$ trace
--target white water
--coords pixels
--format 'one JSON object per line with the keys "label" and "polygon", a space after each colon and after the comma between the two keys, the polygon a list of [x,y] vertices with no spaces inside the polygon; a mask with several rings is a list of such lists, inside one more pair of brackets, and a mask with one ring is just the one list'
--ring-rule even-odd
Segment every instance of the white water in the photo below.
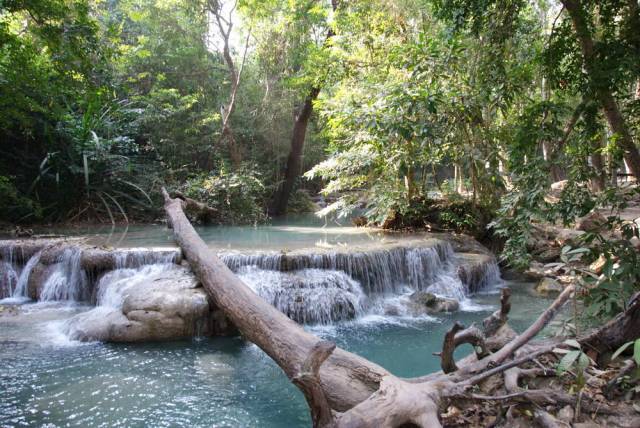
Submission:
{"label": "white water", "polygon": [[359,283],[343,272],[334,270],[306,269],[293,272],[284,272],[264,270],[254,266],[246,266],[239,270],[238,274],[241,279],[259,295],[289,317],[303,324],[329,324],[339,321],[353,318],[362,315],[364,311],[365,295],[362,290]]}
{"label": "white water", "polygon": [[38,263],[42,254],[42,251],[38,251],[37,253],[30,258],[22,270],[18,279],[16,287],[12,295],[13,298],[28,298],[28,284],[29,278],[33,269]]}
{"label": "white water", "polygon": [[134,288],[151,276],[175,268],[176,265],[169,263],[157,263],[159,264],[146,265],[136,268],[122,268],[111,271],[102,276],[97,285],[97,306],[118,309],[122,308],[123,303],[127,295],[128,290]]}
{"label": "white water", "polygon": [[45,301],[88,301],[90,297],[89,281],[86,272],[82,269],[81,264],[82,250],[77,247],[71,247],[64,250],[58,261],[53,267],[53,271],[44,283],[42,289],[40,296],[40,300]]}
{"label": "white water", "polygon": [[[469,298],[470,293],[495,285],[500,281],[498,266],[490,262],[464,280],[474,284],[464,283],[458,272],[457,257],[449,243],[437,240],[423,241],[423,246],[412,245],[407,247],[398,246],[374,248],[369,251],[341,251],[310,253],[226,254],[221,257],[255,292],[288,316],[301,323],[326,325],[342,321],[372,317],[413,317],[408,308],[409,296],[418,289],[460,301],[462,311],[487,309],[473,304]],[[156,252],[145,249],[117,250],[115,254],[115,269],[105,273],[97,280],[92,280],[82,266],[82,248],[70,247],[62,252],[55,264],[46,268],[48,273],[40,292],[40,301],[52,301],[95,302],[101,308],[120,309],[129,289],[138,285],[154,273],[175,267],[174,261],[178,255],[177,251]],[[28,294],[27,285],[32,269],[40,262],[41,252],[29,259],[17,279],[14,295],[24,299]]]}

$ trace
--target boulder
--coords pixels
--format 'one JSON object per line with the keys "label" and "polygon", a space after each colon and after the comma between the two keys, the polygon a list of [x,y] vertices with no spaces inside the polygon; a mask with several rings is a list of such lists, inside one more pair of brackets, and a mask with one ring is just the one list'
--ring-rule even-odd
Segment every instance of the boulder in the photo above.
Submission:
{"label": "boulder", "polygon": [[431,314],[445,312],[456,312],[459,308],[459,304],[457,300],[438,296],[432,293],[424,291],[415,291],[409,298],[409,309],[416,314]]}
{"label": "boulder", "polygon": [[94,309],[76,316],[67,323],[65,330],[71,339],[83,341],[138,342],[181,339],[201,335],[223,334],[232,330],[226,318],[220,316],[220,311],[210,305],[207,298],[207,294],[190,271],[182,267],[175,266],[169,269],[161,270],[113,282],[110,286],[116,289],[108,291],[113,295],[121,296],[121,300],[115,303],[113,298]]}
{"label": "boulder", "polygon": [[535,288],[535,291],[543,295],[548,295],[561,293],[565,288],[556,280],[552,278],[546,277],[539,281]]}
{"label": "boulder", "polygon": [[467,287],[470,292],[477,292],[500,279],[500,274],[495,260],[493,256],[487,254],[467,253],[456,253],[457,264],[456,271],[459,278]]}
{"label": "boulder", "polygon": [[595,232],[601,229],[603,225],[607,222],[606,218],[600,213],[596,211],[593,211],[583,217],[579,218],[576,222],[576,229],[580,231],[589,232]]}

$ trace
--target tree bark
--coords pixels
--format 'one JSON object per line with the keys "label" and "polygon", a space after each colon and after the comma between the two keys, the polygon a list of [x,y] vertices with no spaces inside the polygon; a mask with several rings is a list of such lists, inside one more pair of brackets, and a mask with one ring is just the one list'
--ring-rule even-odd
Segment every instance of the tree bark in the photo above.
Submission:
{"label": "tree bark", "polygon": [[604,81],[599,75],[596,55],[593,41],[587,20],[587,14],[580,0],[561,0],[570,17],[579,42],[583,56],[585,69],[603,109],[611,130],[618,135],[617,143],[623,152],[632,174],[640,180],[640,154],[634,143],[626,122],[609,87],[609,83]]}
{"label": "tree bark", "polygon": [[[287,211],[289,199],[294,188],[296,179],[301,176],[302,160],[302,156],[308,124],[313,111],[313,103],[317,98],[321,90],[320,86],[314,86],[310,90],[303,103],[295,114],[294,125],[290,142],[290,149],[284,173],[284,180],[280,188],[276,193],[273,205],[271,209],[272,213],[276,215],[284,215]],[[329,28],[324,42],[325,46],[331,39],[335,35],[333,29]],[[338,8],[339,0],[331,0],[332,10],[335,12]]]}
{"label": "tree bark", "polygon": [[295,116],[294,125],[290,145],[290,151],[287,160],[284,176],[284,180],[279,191],[276,196],[273,211],[274,215],[282,215],[286,213],[290,196],[295,184],[296,179],[301,175],[302,157],[307,128],[313,109],[313,103],[317,98],[320,91],[320,87],[313,87]]}
{"label": "tree bark", "polygon": [[[274,307],[259,297],[230,270],[202,240],[189,222],[183,211],[183,201],[171,198],[165,193],[165,210],[176,240],[200,281],[217,306],[226,313],[244,337],[257,345],[271,357],[291,379],[299,373],[299,369],[320,339],[305,330]],[[327,398],[332,408],[342,410],[349,408],[362,401],[377,389],[379,382],[388,372],[381,367],[337,347],[320,369],[321,383],[327,394]]]}

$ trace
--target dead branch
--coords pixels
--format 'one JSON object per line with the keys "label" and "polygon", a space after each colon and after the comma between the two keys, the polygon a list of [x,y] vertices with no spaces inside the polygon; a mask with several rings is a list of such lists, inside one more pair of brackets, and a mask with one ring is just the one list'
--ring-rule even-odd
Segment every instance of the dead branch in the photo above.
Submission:
{"label": "dead branch", "polygon": [[188,212],[192,213],[198,221],[207,224],[213,221],[213,219],[217,217],[218,213],[216,209],[194,199],[187,197],[181,192],[177,191],[172,193],[173,198],[177,198],[184,201],[184,205],[183,209]]}
{"label": "dead branch", "polygon": [[539,409],[534,409],[534,419],[538,424],[542,428],[562,428],[569,427],[569,425],[565,423],[558,420],[547,412],[543,410]]}
{"label": "dead branch", "polygon": [[[457,398],[484,401],[500,401],[502,406],[506,406],[516,404],[534,404],[538,406],[555,406],[562,407],[567,405],[575,407],[577,400],[577,396],[570,395],[561,391],[549,389],[537,389],[533,390],[524,390],[511,394],[493,396],[489,395],[471,394],[463,395]],[[585,410],[591,413],[612,414],[619,413],[620,409],[615,408],[591,399],[587,396],[583,396],[581,406]]]}
{"label": "dead branch", "polygon": [[298,374],[293,377],[292,381],[303,393],[309,406],[312,418],[313,427],[329,427],[334,426],[334,419],[332,411],[320,382],[319,371],[320,367],[336,348],[335,343],[327,341],[319,341],[311,350],[307,358],[302,365]]}
{"label": "dead branch", "polygon": [[581,345],[586,349],[587,353],[601,365],[604,363],[608,354],[612,353],[621,346],[626,343],[640,338],[640,292],[633,295],[627,306],[627,310],[619,314],[601,328],[586,336],[578,340]]}

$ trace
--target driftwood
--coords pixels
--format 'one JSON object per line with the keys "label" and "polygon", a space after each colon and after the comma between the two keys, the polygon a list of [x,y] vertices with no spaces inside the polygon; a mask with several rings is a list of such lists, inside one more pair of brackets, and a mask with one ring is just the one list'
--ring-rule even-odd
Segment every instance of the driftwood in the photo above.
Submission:
{"label": "driftwood", "polygon": [[[577,398],[560,390],[520,390],[517,386],[518,379],[534,373],[518,367],[524,364],[530,364],[542,355],[553,356],[552,349],[565,346],[557,340],[529,343],[552,319],[573,294],[574,285],[568,286],[531,326],[520,335],[501,335],[507,327],[507,315],[509,310],[508,291],[503,294],[501,309],[487,319],[483,325],[483,330],[465,330],[456,324],[447,335],[449,341],[442,354],[447,360],[447,374],[440,372],[417,378],[405,379],[394,376],[383,368],[363,358],[322,341],[267,303],[242,282],[207,246],[197,234],[183,212],[184,201],[172,198],[164,191],[166,213],[176,241],[183,251],[184,256],[217,306],[223,310],[244,337],[257,345],[273,359],[304,394],[310,407],[313,423],[317,427],[396,427],[403,426],[440,427],[440,412],[453,400],[489,401],[507,405],[548,406],[575,405]],[[474,393],[473,387],[489,377],[503,374],[509,377],[514,390],[505,395],[481,395]],[[491,341],[503,344],[491,354],[483,345],[478,352],[458,362],[453,361],[453,351],[463,340],[467,342],[482,344]],[[582,396],[582,408],[594,412],[611,412],[616,409],[594,403],[588,397]],[[540,419],[550,423],[554,421],[536,408]],[[516,367],[519,371],[505,372]]]}

